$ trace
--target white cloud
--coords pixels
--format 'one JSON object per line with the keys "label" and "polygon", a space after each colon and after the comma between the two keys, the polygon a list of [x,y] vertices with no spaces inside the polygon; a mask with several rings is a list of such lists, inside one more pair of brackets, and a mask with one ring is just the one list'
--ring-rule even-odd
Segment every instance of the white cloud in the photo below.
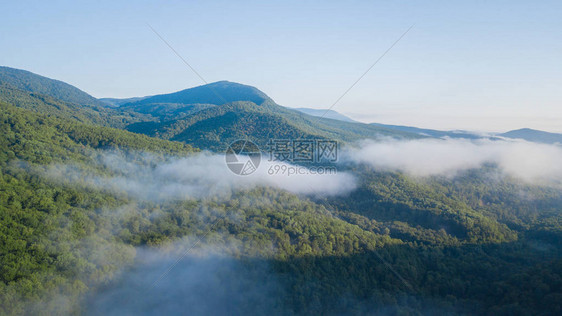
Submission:
{"label": "white cloud", "polygon": [[[284,163],[274,163],[265,160],[254,173],[244,176],[234,174],[227,167],[224,156],[203,153],[181,158],[176,158],[160,161],[145,154],[133,158],[113,153],[104,153],[100,159],[100,164],[117,175],[111,176],[102,176],[86,172],[74,166],[50,166],[46,174],[53,178],[68,181],[74,181],[105,189],[123,191],[140,199],[156,200],[189,198],[228,197],[232,191],[254,188],[260,186],[267,186],[281,189],[295,193],[317,195],[315,194],[334,195],[348,192],[356,187],[355,179],[351,174],[343,172],[334,174],[310,174],[310,169],[295,166]],[[276,166],[286,170],[300,170],[302,174],[288,174],[288,172],[270,174],[269,169]]]}
{"label": "white cloud", "polygon": [[368,141],[361,142],[358,147],[348,148],[343,155],[345,160],[360,163],[365,163],[382,170],[400,170],[415,176],[430,176],[437,175],[454,176],[460,171],[477,168],[486,163],[496,164],[502,171],[511,176],[532,182],[539,181],[553,181],[557,183],[562,182],[562,147],[555,145],[536,144],[524,141],[494,141],[485,139],[479,140],[449,139],[423,139],[419,140],[386,140],[378,142]]}

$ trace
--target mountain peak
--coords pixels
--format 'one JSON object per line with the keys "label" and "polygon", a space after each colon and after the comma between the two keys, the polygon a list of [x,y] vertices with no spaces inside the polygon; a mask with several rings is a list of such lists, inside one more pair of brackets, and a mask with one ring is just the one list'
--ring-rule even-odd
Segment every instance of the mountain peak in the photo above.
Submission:
{"label": "mountain peak", "polygon": [[209,104],[220,105],[240,101],[249,101],[259,105],[267,100],[271,100],[267,95],[255,87],[234,82],[223,80],[167,94],[155,95],[133,103],[136,104],[166,103],[187,104]]}
{"label": "mountain peak", "polygon": [[233,82],[226,80],[219,80],[219,81],[208,83],[208,85],[224,84],[228,84],[230,83],[234,84],[238,84],[240,83]]}
{"label": "mountain peak", "polygon": [[514,130],[504,133],[498,135],[509,138],[522,139],[533,142],[552,144],[562,144],[562,134],[546,132],[529,128],[523,128]]}

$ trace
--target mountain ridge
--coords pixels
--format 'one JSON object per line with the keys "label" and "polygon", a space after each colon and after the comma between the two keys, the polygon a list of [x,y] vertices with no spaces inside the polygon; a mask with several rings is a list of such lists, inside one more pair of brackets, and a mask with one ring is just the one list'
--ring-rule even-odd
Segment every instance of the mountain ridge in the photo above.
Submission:
{"label": "mountain ridge", "polygon": [[[20,107],[31,109],[37,112],[52,114],[81,121],[133,130],[138,133],[157,135],[170,134],[160,131],[139,129],[144,126],[150,129],[173,125],[178,126],[177,122],[210,108],[240,102],[248,102],[274,112],[274,116],[283,116],[286,122],[297,121],[303,135],[315,135],[326,133],[340,140],[356,140],[360,138],[376,138],[377,133],[393,136],[479,139],[489,137],[501,137],[513,139],[522,139],[533,142],[551,144],[562,143],[562,134],[552,133],[528,128],[524,128],[487,136],[461,131],[444,131],[406,126],[375,123],[365,124],[353,120],[333,110],[328,111],[308,108],[290,108],[277,105],[268,95],[257,88],[249,85],[223,80],[166,94],[121,99],[115,98],[107,98],[97,99],[76,87],[62,81],[42,76],[26,70],[0,66],[0,99]],[[248,111],[251,107],[229,107]],[[303,121],[297,113],[310,117]],[[302,129],[309,130],[313,126],[314,133],[307,133]],[[255,114],[245,113],[246,119]],[[322,127],[315,131],[319,122]],[[262,126],[263,130],[272,126]],[[209,125],[204,128],[209,131]],[[325,112],[325,116],[318,120]],[[311,120],[312,116],[318,119]]]}
{"label": "mountain ridge", "polygon": [[500,136],[515,139],[523,139],[528,141],[549,144],[562,144],[562,134],[558,133],[554,133],[528,128],[522,128],[520,129],[513,130],[497,135]]}
{"label": "mountain ridge", "polygon": [[104,106],[103,102],[74,86],[59,80],[50,78],[25,70],[8,67],[4,66],[0,66],[0,83],[5,83],[15,88],[26,91],[31,93],[35,93],[49,96],[62,101],[84,105],[93,106]]}
{"label": "mountain ridge", "polygon": [[246,101],[241,101],[217,106],[213,106],[193,113],[184,118],[157,123],[137,123],[129,125],[126,129],[135,132],[177,141],[192,142],[195,146],[210,149],[224,150],[230,142],[240,139],[249,139],[264,147],[270,139],[299,139],[322,138],[345,142],[352,142],[367,138],[373,139],[381,136],[399,138],[418,138],[422,136],[413,134],[365,124],[340,121],[332,119],[315,117],[292,109],[281,106],[271,101],[266,101],[260,105]]}
{"label": "mountain ridge", "polygon": [[259,105],[267,100],[271,100],[271,98],[255,87],[234,82],[224,80],[185,89],[171,93],[155,95],[133,102],[123,104],[123,106],[128,106],[132,107],[144,104],[159,103],[190,104],[209,104],[220,105],[240,101],[249,101]]}

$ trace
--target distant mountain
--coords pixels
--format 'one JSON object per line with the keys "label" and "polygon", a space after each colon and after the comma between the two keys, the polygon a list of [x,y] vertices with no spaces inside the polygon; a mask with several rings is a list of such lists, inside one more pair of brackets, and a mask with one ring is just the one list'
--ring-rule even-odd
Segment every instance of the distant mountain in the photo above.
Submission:
{"label": "distant mountain", "polygon": [[248,101],[259,105],[265,101],[271,99],[265,94],[255,87],[227,81],[220,81],[192,88],[187,89],[173,93],[157,95],[145,98],[139,101],[129,103],[123,105],[134,108],[141,105],[152,104],[205,104],[220,105],[237,101]]}
{"label": "distant mountain", "polygon": [[209,84],[187,89],[177,92],[146,97],[138,98],[129,102],[122,102],[125,100],[111,99],[106,99],[120,107],[121,110],[134,112],[151,115],[161,121],[169,121],[181,119],[199,111],[216,106],[239,101],[246,102],[251,102],[255,104],[261,104],[265,101],[271,100],[266,94],[254,87],[237,83],[226,81],[221,81]]}
{"label": "distant mountain", "polygon": [[342,141],[351,141],[382,136],[401,137],[418,137],[413,134],[365,124],[315,117],[277,105],[264,93],[254,87],[226,81],[221,81],[168,94],[122,100],[107,98],[99,101],[77,88],[62,82],[37,75],[26,71],[3,67],[0,83],[0,100],[21,108],[66,119],[92,124],[123,128],[135,132],[196,145],[204,149],[223,150],[231,141],[241,138],[251,139],[264,146],[270,139],[293,138],[326,138]]}
{"label": "distant mountain", "polygon": [[17,89],[31,93],[45,95],[61,101],[90,106],[104,106],[103,102],[95,98],[83,91],[73,86],[61,81],[52,79],[38,75],[28,71],[6,67],[0,67],[0,84],[5,84]]}
{"label": "distant mountain", "polygon": [[331,110],[326,111],[326,109],[322,109],[302,108],[294,108],[294,110],[313,116],[321,117],[348,122],[354,122],[358,123],[358,122],[350,118],[335,111]]}
{"label": "distant mountain", "polygon": [[121,98],[123,99],[117,98],[100,98],[99,100],[111,107],[118,107],[122,105],[127,103],[136,102],[144,99],[148,97],[133,97],[131,98]]}
{"label": "distant mountain", "polygon": [[286,108],[276,104],[272,101],[266,101],[259,105],[246,101],[213,106],[193,113],[182,119],[160,122],[135,123],[128,126],[127,130],[176,141],[182,141],[200,148],[215,150],[224,150],[229,143],[238,139],[249,139],[266,148],[268,141],[272,139],[328,139],[347,142],[368,138],[374,139],[383,136],[401,138],[416,138],[420,136],[406,132],[392,130],[367,124],[347,122],[311,116],[298,111]]}
{"label": "distant mountain", "polygon": [[381,136],[400,137],[420,137],[411,133],[354,122],[349,119],[339,120],[327,117],[322,118],[306,114],[299,110],[286,108],[277,104],[263,92],[251,86],[225,81],[221,81],[169,94],[149,97],[142,100],[121,105],[119,109],[132,111],[153,116],[157,120],[153,122],[140,122],[127,126],[127,130],[171,140],[186,142],[201,148],[216,150],[224,150],[229,143],[238,139],[250,139],[264,147],[270,139],[328,138],[340,141],[353,141],[366,138],[376,138]]}
{"label": "distant mountain", "polygon": [[383,127],[399,131],[411,133],[419,135],[439,138],[446,137],[455,138],[476,139],[483,137],[477,134],[464,131],[443,131],[430,129],[426,129],[414,127],[397,125],[389,125],[377,123],[371,123],[371,125],[376,126]]}
{"label": "distant mountain", "polygon": [[514,130],[504,133],[497,135],[503,137],[515,139],[523,139],[532,142],[551,144],[556,144],[554,143],[562,144],[562,134],[545,132],[543,131],[526,128]]}

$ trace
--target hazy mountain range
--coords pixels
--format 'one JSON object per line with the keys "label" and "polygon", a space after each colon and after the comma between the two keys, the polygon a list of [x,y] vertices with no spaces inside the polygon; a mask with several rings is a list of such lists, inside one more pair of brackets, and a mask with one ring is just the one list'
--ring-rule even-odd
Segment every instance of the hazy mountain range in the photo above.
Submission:
{"label": "hazy mountain range", "polygon": [[[35,101],[43,106],[50,101],[44,97],[69,103],[89,106],[108,122],[120,116],[121,124],[115,123],[116,127],[126,123],[129,130],[173,140],[184,140],[194,142],[208,142],[210,135],[198,135],[201,131],[212,135],[214,126],[221,126],[222,133],[215,135],[226,141],[246,136],[263,136],[265,129],[275,129],[276,133],[266,136],[283,138],[301,135],[305,138],[316,136],[331,137],[347,141],[384,136],[409,137],[423,136],[428,137],[443,137],[475,139],[485,137],[480,134],[463,131],[443,131],[405,126],[389,125],[377,123],[367,124],[360,123],[332,110],[301,108],[292,109],[279,106],[263,92],[254,87],[227,81],[221,81],[172,93],[150,96],[121,99],[111,98],[97,99],[78,89],[63,82],[46,78],[26,71],[5,67],[0,69],[0,88],[27,94],[29,98],[44,99]],[[489,134],[494,136],[523,139],[533,142],[550,143],[562,143],[562,134],[550,133],[524,128],[499,134]],[[77,109],[77,115],[94,115],[83,109]],[[260,122],[260,126],[252,126],[249,120]],[[10,101],[10,96],[2,95],[5,101]],[[218,146],[217,142],[205,144],[209,146]],[[215,106],[229,104],[221,109]],[[110,109],[106,111],[99,108],[103,106]],[[197,130],[197,135],[193,134],[193,129]],[[301,116],[297,112],[307,114]]]}

